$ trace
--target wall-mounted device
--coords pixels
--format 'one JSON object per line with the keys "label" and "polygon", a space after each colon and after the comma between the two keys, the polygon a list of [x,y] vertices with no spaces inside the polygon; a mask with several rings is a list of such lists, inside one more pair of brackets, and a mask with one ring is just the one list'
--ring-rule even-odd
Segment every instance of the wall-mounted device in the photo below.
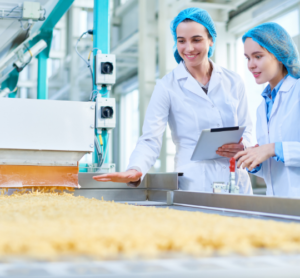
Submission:
{"label": "wall-mounted device", "polygon": [[25,1],[23,4],[23,11],[22,18],[25,20],[30,19],[35,20],[39,20],[41,17],[41,4],[38,2],[33,2]]}
{"label": "wall-mounted device", "polygon": [[115,55],[111,54],[102,54],[101,51],[98,51],[96,56],[95,57],[95,64],[94,62],[95,68],[94,70],[95,74],[95,82],[97,86],[102,87],[103,85],[110,86],[116,83],[116,60]]}
{"label": "wall-mounted device", "polygon": [[115,99],[113,98],[102,98],[98,97],[96,101],[96,128],[99,129],[105,129],[109,130],[115,128],[116,124],[116,118]]}
{"label": "wall-mounted device", "polygon": [[22,21],[28,21],[28,22],[30,26],[35,22],[39,21],[43,21],[47,18],[45,18],[46,14],[46,9],[41,6],[41,5],[42,4],[37,1],[26,1],[18,3],[2,3],[2,1],[1,0],[0,7],[0,19],[8,19],[19,20],[23,29],[23,25]]}

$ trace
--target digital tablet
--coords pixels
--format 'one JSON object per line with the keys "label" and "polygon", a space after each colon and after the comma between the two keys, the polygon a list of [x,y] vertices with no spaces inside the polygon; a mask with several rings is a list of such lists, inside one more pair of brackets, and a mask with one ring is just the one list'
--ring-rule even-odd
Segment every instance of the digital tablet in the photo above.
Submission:
{"label": "digital tablet", "polygon": [[199,161],[212,159],[221,158],[216,152],[218,148],[225,144],[238,143],[244,133],[245,127],[240,127],[236,127],[216,128],[202,130],[198,141],[191,158],[192,161]]}

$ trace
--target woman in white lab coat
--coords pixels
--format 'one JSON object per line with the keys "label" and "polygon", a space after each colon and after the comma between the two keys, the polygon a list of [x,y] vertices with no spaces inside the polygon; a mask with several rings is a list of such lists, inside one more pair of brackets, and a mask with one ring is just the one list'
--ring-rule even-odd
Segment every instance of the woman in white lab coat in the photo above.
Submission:
{"label": "woman in white lab coat", "polygon": [[[108,181],[125,182],[132,186],[137,186],[141,180],[155,162],[160,152],[162,141],[162,136],[168,122],[170,127],[173,141],[176,146],[175,171],[185,173],[179,182],[179,188],[183,190],[212,192],[212,182],[229,182],[229,157],[232,157],[246,146],[250,146],[252,125],[248,112],[247,99],[243,82],[238,74],[221,67],[214,63],[208,58],[212,56],[215,45],[216,35],[214,23],[206,11],[196,8],[191,8],[180,12],[171,25],[176,47],[174,55],[179,65],[171,72],[157,82],[146,113],[143,128],[143,134],[139,139],[135,149],[131,156],[127,172],[109,174],[93,177],[99,181]],[[247,126],[242,142],[221,147],[216,152],[224,158],[197,162],[191,161],[191,157],[202,130],[208,129],[235,126]],[[237,180],[241,194],[252,194],[251,184],[247,172],[241,168],[237,173]]]}
{"label": "woman in white lab coat", "polygon": [[247,167],[249,171],[263,178],[267,185],[267,195],[286,197],[300,197],[300,127],[299,123],[300,115],[300,66],[299,55],[291,37],[281,26],[275,23],[265,23],[250,30],[243,36],[245,55],[248,61],[248,68],[253,74],[257,84],[269,83],[262,94],[263,99],[257,111],[257,122],[256,131],[258,145],[254,148],[250,148],[238,153],[234,158],[239,159],[237,166],[243,168]]}

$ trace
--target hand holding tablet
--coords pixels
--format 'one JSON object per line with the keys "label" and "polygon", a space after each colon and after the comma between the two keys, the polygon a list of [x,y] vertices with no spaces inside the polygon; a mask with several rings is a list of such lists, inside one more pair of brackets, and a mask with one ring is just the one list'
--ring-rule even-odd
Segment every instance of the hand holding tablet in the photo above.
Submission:
{"label": "hand holding tablet", "polygon": [[[242,146],[236,145],[241,143],[243,132],[244,134],[245,127],[236,127],[217,128],[211,129],[207,129],[202,131],[192,156],[191,159],[193,161],[199,161],[220,158],[224,156],[229,157],[231,154],[230,148],[234,151],[232,153],[237,153],[235,152],[240,151]],[[227,152],[227,154],[219,153],[223,155],[223,156],[218,154],[218,150],[222,150],[223,152]]]}
{"label": "hand holding tablet", "polygon": [[215,152],[219,155],[223,157],[231,158],[233,157],[239,152],[244,150],[244,145],[242,144],[243,138],[243,136],[238,143],[228,144],[224,144],[223,146],[219,147],[217,151]]}

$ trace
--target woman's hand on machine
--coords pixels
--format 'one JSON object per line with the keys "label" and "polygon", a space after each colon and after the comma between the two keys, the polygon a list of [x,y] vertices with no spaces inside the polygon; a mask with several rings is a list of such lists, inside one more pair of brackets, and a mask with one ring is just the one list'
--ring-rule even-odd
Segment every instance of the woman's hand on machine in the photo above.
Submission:
{"label": "woman's hand on machine", "polygon": [[132,169],[124,172],[118,172],[105,174],[97,176],[94,176],[93,179],[100,182],[107,182],[111,181],[112,182],[127,183],[132,182],[136,182],[142,177],[142,173]]}
{"label": "woman's hand on machine", "polygon": [[217,151],[215,152],[219,155],[225,157],[230,158],[234,157],[237,153],[243,150],[244,150],[244,145],[242,143],[243,138],[241,138],[239,142],[240,143],[234,144],[224,144],[223,146],[219,147]]}
{"label": "woman's hand on machine", "polygon": [[275,156],[275,143],[270,143],[272,144],[266,144],[261,146],[257,145],[253,147],[247,149],[238,153],[234,156],[235,160],[239,160],[237,162],[237,168],[239,168],[242,166],[243,169],[248,168],[249,171],[251,171],[260,164],[265,161],[271,157]]}

